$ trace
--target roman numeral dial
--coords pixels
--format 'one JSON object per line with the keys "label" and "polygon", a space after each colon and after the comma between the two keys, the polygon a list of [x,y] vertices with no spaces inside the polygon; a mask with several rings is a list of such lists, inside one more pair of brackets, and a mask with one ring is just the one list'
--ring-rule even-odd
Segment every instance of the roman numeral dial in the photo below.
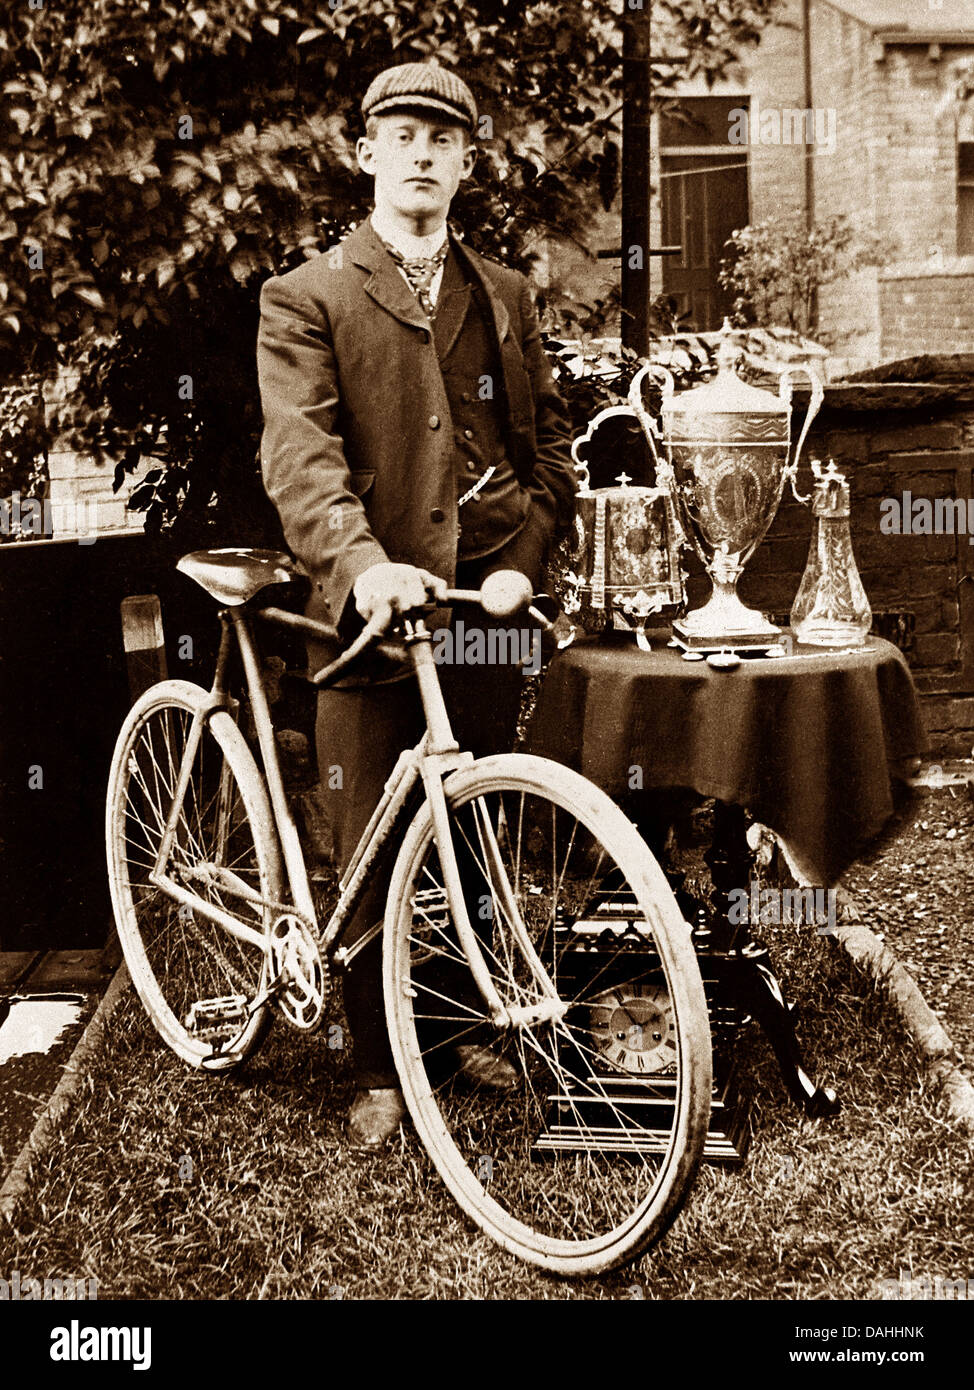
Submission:
{"label": "roman numeral dial", "polygon": [[676,1061],[676,1026],[668,992],[662,984],[636,984],[615,987],[598,996],[591,1007],[591,1031],[594,1045],[611,1070],[647,1075],[669,1069]]}

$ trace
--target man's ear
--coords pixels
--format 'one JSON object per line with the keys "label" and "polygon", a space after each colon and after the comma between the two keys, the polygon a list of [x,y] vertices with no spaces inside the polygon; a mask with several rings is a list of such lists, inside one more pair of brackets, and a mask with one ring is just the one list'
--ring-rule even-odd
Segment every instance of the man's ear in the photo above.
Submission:
{"label": "man's ear", "polygon": [[476,162],[477,152],[475,145],[471,143],[466,148],[464,152],[463,163],[460,178],[464,179],[470,176]]}
{"label": "man's ear", "polygon": [[374,174],[374,148],[373,143],[368,137],[359,137],[356,146],[356,153],[360,169],[367,174]]}

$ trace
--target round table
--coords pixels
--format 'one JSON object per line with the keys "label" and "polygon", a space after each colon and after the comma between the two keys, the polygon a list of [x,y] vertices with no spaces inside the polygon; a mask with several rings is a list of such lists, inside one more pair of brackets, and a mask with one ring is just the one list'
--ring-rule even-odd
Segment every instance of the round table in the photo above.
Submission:
{"label": "round table", "polygon": [[[653,650],[644,652],[631,641],[582,639],[556,655],[546,676],[528,733],[528,750],[574,767],[639,814],[632,799],[662,789],[688,789],[716,801],[713,838],[707,857],[715,890],[707,909],[706,946],[698,946],[702,971],[716,979],[717,995],[760,1022],[772,1043],[788,1093],[812,1115],[834,1115],[840,1106],[834,1091],[816,1083],[806,1070],[790,1010],[766,948],[744,925],[731,925],[726,909],[729,892],[753,880],[753,860],[744,837],[745,811],[777,833],[805,884],[831,885],[853,859],[860,842],[879,831],[893,811],[890,765],[917,757],[926,747],[915,690],[902,653],[885,640],[871,637],[861,649],[838,651],[792,645],[792,655],[774,658],[745,656],[733,669],[712,668],[705,660],[688,661],[668,643],[668,632],[650,633]],[[723,1058],[720,1096],[716,1092],[709,1139],[715,1153],[744,1155],[737,1138],[744,1127],[739,1114],[731,1127],[734,1058]],[[715,1051],[715,1080],[721,1074]]]}
{"label": "round table", "polygon": [[781,837],[810,882],[829,886],[852,861],[859,845],[880,830],[893,811],[890,764],[919,756],[926,746],[915,689],[903,655],[892,644],[873,636],[856,651],[833,651],[794,644],[790,657],[744,658],[734,670],[714,669],[705,660],[687,661],[668,643],[668,632],[649,633],[653,651],[643,652],[629,639],[602,641],[583,638],[555,656],[544,681],[528,734],[529,750],[577,769],[614,797],[641,788],[690,788],[702,795],[742,806]]}

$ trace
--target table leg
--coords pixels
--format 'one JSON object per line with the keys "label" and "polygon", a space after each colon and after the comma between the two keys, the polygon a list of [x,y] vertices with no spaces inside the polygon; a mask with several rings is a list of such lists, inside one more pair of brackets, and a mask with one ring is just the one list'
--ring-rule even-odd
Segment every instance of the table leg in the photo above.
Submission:
{"label": "table leg", "polygon": [[841,1105],[833,1089],[817,1085],[805,1070],[793,1020],[793,1009],[787,1004],[779,981],[771,967],[768,950],[761,943],[751,940],[724,956],[718,967],[722,982],[743,1011],[753,1016],[763,1029],[774,1051],[785,1086],[792,1100],[814,1118],[832,1116],[839,1112]]}
{"label": "table leg", "polygon": [[780,983],[772,968],[767,948],[751,936],[748,925],[727,920],[731,890],[748,886],[755,870],[753,856],[747,843],[745,813],[741,807],[719,802],[715,804],[713,841],[704,856],[710,870],[713,887],[711,902],[712,955],[720,983],[742,1011],[752,1016],[761,1025],[773,1048],[785,1086],[792,1100],[801,1105],[811,1117],[835,1116],[841,1107],[834,1090],[820,1086],[806,1072],[793,1021],[793,1009],[787,1003]]}

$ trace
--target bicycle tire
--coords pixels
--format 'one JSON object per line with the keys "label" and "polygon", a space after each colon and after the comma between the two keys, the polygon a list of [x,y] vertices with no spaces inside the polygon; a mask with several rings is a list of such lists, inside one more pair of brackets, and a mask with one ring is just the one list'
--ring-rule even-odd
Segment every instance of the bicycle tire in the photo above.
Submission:
{"label": "bicycle tire", "polygon": [[[111,896],[119,938],[132,982],[158,1033],[177,1055],[192,1066],[218,1072],[232,1071],[263,1040],[273,1016],[266,1002],[249,1015],[237,1034],[233,1019],[247,1010],[267,980],[267,953],[238,939],[145,880],[169,812],[185,739],[194,716],[210,698],[206,691],[190,682],[171,680],[153,686],[134,704],[121,729],[112,760],[106,810],[106,840]],[[266,787],[244,738],[228,713],[218,710],[206,722],[181,813],[171,860],[183,882],[266,935],[271,925],[268,909],[244,904],[215,885],[200,887],[205,865],[215,862],[234,872],[265,899],[280,900],[281,863]],[[235,999],[230,1022],[215,1025],[228,1033],[217,1046],[192,1019],[204,1009],[218,1009],[220,1000]]]}
{"label": "bicycle tire", "polygon": [[[667,1229],[687,1196],[701,1158],[709,1122],[712,1088],[709,1017],[691,934],[661,869],[635,828],[606,794],[571,769],[534,756],[511,754],[485,758],[451,775],[444,784],[454,842],[465,856],[468,910],[489,898],[488,925],[477,928],[485,960],[504,1004],[533,1004],[542,996],[528,949],[536,951],[568,1011],[561,1020],[500,1030],[491,1022],[480,992],[470,992],[470,974],[444,893],[429,806],[423,806],[407,830],[392,876],[385,921],[383,981],[390,1041],[407,1108],[428,1155],[456,1201],[486,1234],[518,1257],[558,1274],[583,1275],[609,1270],[635,1257]],[[515,1068],[517,1085],[505,1093],[489,1090],[443,1064],[458,1037],[489,1046]],[[530,946],[518,946],[496,861],[498,849]],[[620,1066],[614,1026],[627,1017],[634,1050]],[[648,1077],[633,1078],[640,1056],[655,1063]],[[563,902],[541,880],[551,850],[551,879]],[[605,950],[586,955],[589,929]],[[582,870],[567,861],[577,847]],[[603,979],[585,973],[597,963]],[[651,1114],[657,1129],[643,1129]]]}

